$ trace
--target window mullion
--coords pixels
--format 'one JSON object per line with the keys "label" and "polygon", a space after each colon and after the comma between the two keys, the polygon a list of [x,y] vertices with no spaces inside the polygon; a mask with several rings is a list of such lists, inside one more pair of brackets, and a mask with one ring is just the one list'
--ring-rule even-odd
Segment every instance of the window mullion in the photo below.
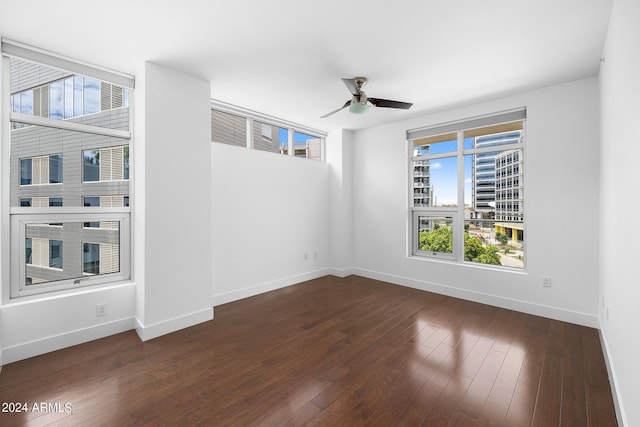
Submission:
{"label": "window mullion", "polygon": [[454,251],[457,261],[464,261],[464,212],[465,208],[464,197],[464,157],[463,153],[464,147],[464,131],[457,131],[457,180],[458,206],[457,211],[458,215],[454,219],[454,247]]}

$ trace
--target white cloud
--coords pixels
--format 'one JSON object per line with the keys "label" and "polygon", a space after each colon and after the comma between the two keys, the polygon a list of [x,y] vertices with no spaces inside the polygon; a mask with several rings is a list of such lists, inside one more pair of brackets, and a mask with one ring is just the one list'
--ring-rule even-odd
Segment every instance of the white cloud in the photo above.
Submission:
{"label": "white cloud", "polygon": [[429,165],[431,169],[437,169],[442,167],[442,164],[438,162],[434,162],[436,163],[433,163]]}

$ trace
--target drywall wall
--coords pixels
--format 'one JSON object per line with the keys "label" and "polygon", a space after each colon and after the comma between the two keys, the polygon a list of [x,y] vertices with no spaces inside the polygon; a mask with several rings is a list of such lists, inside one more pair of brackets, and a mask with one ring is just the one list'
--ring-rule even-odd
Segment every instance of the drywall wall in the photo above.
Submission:
{"label": "drywall wall", "polygon": [[[136,244],[143,244],[144,256],[143,264],[135,263],[135,273],[142,267],[143,277],[137,277],[138,295],[142,300],[137,304],[138,334],[144,340],[211,319],[213,314],[210,296],[211,276],[211,189],[210,98],[210,86],[208,82],[156,64],[147,62],[145,67],[144,116],[136,119],[144,121],[144,145],[136,149],[136,166],[141,162],[144,176],[144,185],[136,195],[136,225],[144,222],[143,239],[139,235]],[[143,217],[137,210],[139,204]]]}
{"label": "drywall wall", "polygon": [[[598,224],[599,183],[598,178],[598,80],[593,77],[392,124],[353,132],[353,176],[354,272],[370,277],[586,325],[597,326]],[[526,245],[526,272],[505,271],[474,265],[460,265],[432,260],[408,257],[408,171],[406,130],[503,111],[521,107],[527,107],[525,163]],[[542,287],[542,276],[551,276],[553,287]]]}
{"label": "drywall wall", "polygon": [[333,274],[340,276],[347,275],[353,265],[352,202],[353,195],[352,164],[352,132],[345,130],[338,130],[328,134],[326,138],[326,162],[330,165],[329,176],[329,215],[330,220],[329,224],[330,264]]}
{"label": "drywall wall", "polygon": [[[38,297],[16,300],[9,300],[9,263],[0,265],[3,290],[3,298],[0,307],[0,362],[5,364],[40,354],[132,329],[135,325],[134,301],[135,297],[135,285],[131,283],[105,287],[100,286],[56,294],[45,294]],[[0,199],[1,222],[0,237],[3,263],[9,260],[9,208],[1,203],[8,200],[8,180],[2,180],[3,193]],[[7,109],[2,109],[3,114],[0,126],[2,130],[2,175],[9,165],[8,146],[10,140],[7,127],[8,122]],[[106,316],[96,317],[96,304],[106,304]],[[8,61],[0,70],[0,81],[4,81],[3,74],[9,72]]]}
{"label": "drywall wall", "polygon": [[640,358],[640,311],[637,306],[640,301],[640,287],[633,267],[640,257],[636,229],[640,207],[640,200],[636,175],[640,150],[637,125],[640,115],[640,53],[637,42],[640,38],[640,3],[632,0],[614,0],[600,75],[601,101],[601,116],[600,183],[601,187],[600,220],[600,280],[602,287],[602,300],[599,306],[602,311],[602,332],[618,404],[618,414],[622,425],[634,426],[640,424],[640,372],[637,368],[637,362]]}
{"label": "drywall wall", "polygon": [[328,181],[329,167],[327,163],[211,142],[212,186],[212,252],[210,260],[213,271],[213,280],[210,294],[217,305],[327,274],[329,265],[329,202]]}

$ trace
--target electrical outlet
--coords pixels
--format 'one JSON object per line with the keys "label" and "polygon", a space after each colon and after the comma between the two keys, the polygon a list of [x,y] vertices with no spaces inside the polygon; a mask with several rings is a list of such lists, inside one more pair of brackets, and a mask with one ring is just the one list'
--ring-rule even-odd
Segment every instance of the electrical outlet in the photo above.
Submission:
{"label": "electrical outlet", "polygon": [[542,282],[542,286],[545,287],[551,287],[551,277],[543,277]]}
{"label": "electrical outlet", "polygon": [[106,316],[106,303],[96,304],[96,317]]}
{"label": "electrical outlet", "polygon": [[304,260],[307,260],[308,258],[308,254],[306,253],[304,253]]}

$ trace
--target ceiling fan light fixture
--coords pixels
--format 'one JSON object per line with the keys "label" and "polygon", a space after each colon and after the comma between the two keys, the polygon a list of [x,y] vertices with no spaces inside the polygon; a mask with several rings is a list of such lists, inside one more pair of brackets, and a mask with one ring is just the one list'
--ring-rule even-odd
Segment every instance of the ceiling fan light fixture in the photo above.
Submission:
{"label": "ceiling fan light fixture", "polygon": [[356,102],[352,102],[349,108],[349,111],[354,114],[363,114],[367,112],[370,108],[370,106],[365,103]]}

